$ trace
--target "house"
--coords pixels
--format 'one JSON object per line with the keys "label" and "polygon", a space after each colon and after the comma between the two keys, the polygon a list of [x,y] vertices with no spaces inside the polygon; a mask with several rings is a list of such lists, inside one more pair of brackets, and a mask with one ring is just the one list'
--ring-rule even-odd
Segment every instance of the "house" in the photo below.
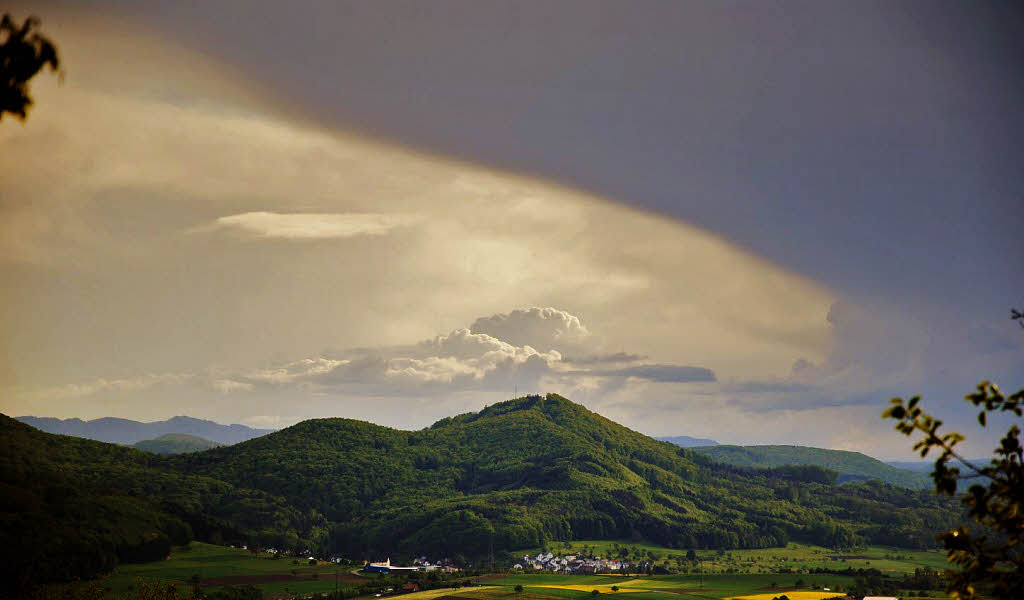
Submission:
{"label": "house", "polygon": [[363,571],[373,573],[391,573],[391,567],[390,558],[388,558],[382,562],[372,562],[364,566]]}

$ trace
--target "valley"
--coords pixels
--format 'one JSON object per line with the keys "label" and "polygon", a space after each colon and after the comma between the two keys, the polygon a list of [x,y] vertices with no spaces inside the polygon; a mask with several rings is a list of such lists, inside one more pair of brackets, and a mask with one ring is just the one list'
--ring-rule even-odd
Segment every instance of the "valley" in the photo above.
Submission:
{"label": "valley", "polygon": [[[391,559],[401,564],[421,555],[451,558],[459,567],[478,568],[495,556],[541,548],[625,554],[642,572],[687,574],[689,570],[767,574],[796,559],[833,571],[859,567],[860,548],[887,546],[920,552],[936,548],[935,533],[960,519],[955,500],[876,481],[839,483],[837,472],[815,465],[761,468],[731,465],[627,429],[558,395],[522,397],[442,420],[423,430],[405,431],[347,419],[315,419],[238,444],[183,454],[162,456],[96,441],[44,433],[5,417],[0,419],[4,502],[0,504],[6,568],[30,575],[37,584],[95,578],[167,556],[193,542],[281,549],[282,556],[342,557],[351,561]],[[825,555],[778,554],[794,543],[831,550],[831,556],[846,555],[852,564],[837,564]],[[679,559],[691,550],[699,556],[697,565]],[[320,583],[290,582],[316,588]]]}
{"label": "valley", "polygon": [[[855,574],[859,569],[899,583],[926,569],[942,569],[946,564],[942,551],[910,551],[886,547],[865,547],[848,554],[822,547],[792,543],[783,548],[719,552],[699,552],[696,564],[684,560],[681,568],[674,559],[685,555],[673,549],[621,541],[590,540],[561,544],[559,552],[580,552],[584,547],[597,553],[623,547],[636,554],[655,555],[674,572],[661,575],[638,574],[570,575],[543,572],[518,574],[507,569],[511,556],[502,557],[496,573],[480,575],[473,571],[442,578],[424,573],[385,577],[358,573],[359,566],[319,561],[315,566],[291,557],[275,558],[270,554],[194,542],[174,549],[167,560],[120,566],[101,582],[106,598],[131,598],[143,584],[163,588],[173,585],[186,598],[197,588],[210,595],[228,588],[252,585],[267,598],[315,597],[340,591],[345,598],[399,597],[405,600],[428,600],[442,597],[481,600],[547,600],[551,599],[582,600],[593,595],[593,591],[640,600],[684,600],[776,597],[785,593],[791,600],[831,598],[837,595],[823,592],[854,589],[869,576]],[[901,587],[894,588],[921,598],[942,598],[940,591]],[[417,591],[401,590],[412,581]],[[853,574],[835,573],[852,568]]]}

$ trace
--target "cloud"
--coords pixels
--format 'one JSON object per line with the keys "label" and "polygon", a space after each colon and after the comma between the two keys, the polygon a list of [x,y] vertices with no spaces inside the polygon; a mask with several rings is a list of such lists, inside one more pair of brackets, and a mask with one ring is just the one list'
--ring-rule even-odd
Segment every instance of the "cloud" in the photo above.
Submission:
{"label": "cloud", "polygon": [[708,368],[677,365],[655,364],[641,364],[618,369],[597,370],[586,373],[590,375],[602,377],[621,377],[643,379],[648,381],[677,383],[698,382],[713,382],[717,380],[715,373]]}
{"label": "cloud", "polygon": [[[38,103],[26,124],[0,130],[0,142],[19,149],[19,161],[0,161],[0,310],[0,343],[4,412],[156,419],[185,412],[231,423],[250,415],[281,415],[281,403],[293,407],[283,419],[341,415],[412,427],[521,392],[561,391],[592,406],[621,393],[669,400],[712,384],[709,373],[741,378],[780,376],[801,356],[819,365],[824,358],[830,291],[701,228],[557,183],[403,148],[295,118],[212,61],[124,23],[55,17],[49,20],[73,64],[63,87],[49,80],[33,84]],[[129,384],[137,373],[194,373],[195,377],[159,385]],[[183,74],[173,80],[152,77],[154,63]],[[48,392],[79,381],[58,397]],[[668,427],[653,410],[650,422]]]}
{"label": "cloud", "polygon": [[213,381],[212,385],[214,389],[223,394],[227,394],[238,391],[249,391],[253,389],[253,385],[249,383],[236,381],[229,379],[217,379]]}
{"label": "cloud", "polygon": [[413,223],[414,218],[408,215],[361,213],[278,213],[259,211],[220,217],[212,223],[188,230],[193,233],[227,230],[258,238],[301,240],[316,240],[353,237],[358,236],[381,236],[389,233],[395,228]]}
{"label": "cloud", "polygon": [[180,384],[190,380],[195,376],[191,374],[179,373],[164,373],[112,379],[100,378],[82,383],[73,383],[42,390],[37,393],[42,397],[55,398],[83,398],[93,396],[104,392],[133,393],[144,391],[156,386]]}
{"label": "cloud", "polygon": [[471,332],[487,334],[515,345],[528,345],[545,350],[556,348],[566,349],[577,347],[590,337],[590,333],[577,317],[567,312],[551,307],[540,308],[535,307],[525,310],[515,310],[505,314],[498,314],[477,319],[470,327]]}
{"label": "cloud", "polygon": [[[641,355],[622,352],[588,357],[582,361],[567,362],[557,347],[542,351],[522,342],[527,339],[546,344],[575,345],[592,334],[578,317],[564,310],[549,307],[513,311],[475,320],[473,326],[518,338],[519,344],[462,327],[415,344],[357,348],[251,369],[217,370],[195,377],[162,376],[159,380],[142,379],[149,386],[158,381],[174,381],[238,398],[297,393],[336,396],[355,395],[363,397],[425,395],[434,397],[463,391],[472,391],[504,394],[517,387],[523,390],[616,389],[629,380],[669,383],[714,382],[714,371],[706,368],[666,364],[646,364]],[[142,388],[142,384],[135,385],[99,380],[95,382],[72,386],[82,397],[110,392],[120,395]]]}
{"label": "cloud", "polygon": [[592,365],[622,363],[642,361],[649,357],[645,355],[628,353],[624,352],[617,352],[612,354],[605,354],[570,356],[563,357],[564,362],[580,365]]}
{"label": "cloud", "polygon": [[749,381],[723,384],[721,389],[727,392],[750,393],[801,393],[810,391],[814,389],[813,387],[808,385],[784,380],[778,381]]}

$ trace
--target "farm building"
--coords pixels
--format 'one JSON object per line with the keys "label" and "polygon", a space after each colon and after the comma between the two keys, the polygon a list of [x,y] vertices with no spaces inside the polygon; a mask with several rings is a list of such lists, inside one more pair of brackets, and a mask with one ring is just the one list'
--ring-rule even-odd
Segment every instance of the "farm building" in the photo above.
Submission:
{"label": "farm building", "polygon": [[424,567],[413,566],[409,567],[394,566],[391,563],[389,558],[382,562],[372,562],[364,566],[363,571],[370,573],[387,573],[410,572],[428,570]]}

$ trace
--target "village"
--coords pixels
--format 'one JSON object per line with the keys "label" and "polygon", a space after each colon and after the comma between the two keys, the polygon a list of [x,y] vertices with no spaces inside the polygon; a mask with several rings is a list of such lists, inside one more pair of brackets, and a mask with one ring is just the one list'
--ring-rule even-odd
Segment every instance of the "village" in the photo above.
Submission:
{"label": "village", "polygon": [[446,558],[433,562],[429,561],[426,556],[421,556],[413,560],[411,566],[404,566],[392,565],[390,558],[382,562],[370,562],[364,565],[362,571],[368,573],[385,573],[390,574],[399,573],[422,572],[429,572],[440,571],[446,573],[458,573],[461,569],[457,567],[451,559]]}
{"label": "village", "polygon": [[[554,555],[550,552],[539,553],[532,557],[528,554],[524,554],[520,560],[514,563],[512,569],[521,572],[529,570],[571,574],[588,574],[618,572],[627,570],[634,566],[630,562],[591,556],[587,557],[572,554],[559,557]],[[642,563],[635,566],[640,569],[645,569],[647,565]]]}

